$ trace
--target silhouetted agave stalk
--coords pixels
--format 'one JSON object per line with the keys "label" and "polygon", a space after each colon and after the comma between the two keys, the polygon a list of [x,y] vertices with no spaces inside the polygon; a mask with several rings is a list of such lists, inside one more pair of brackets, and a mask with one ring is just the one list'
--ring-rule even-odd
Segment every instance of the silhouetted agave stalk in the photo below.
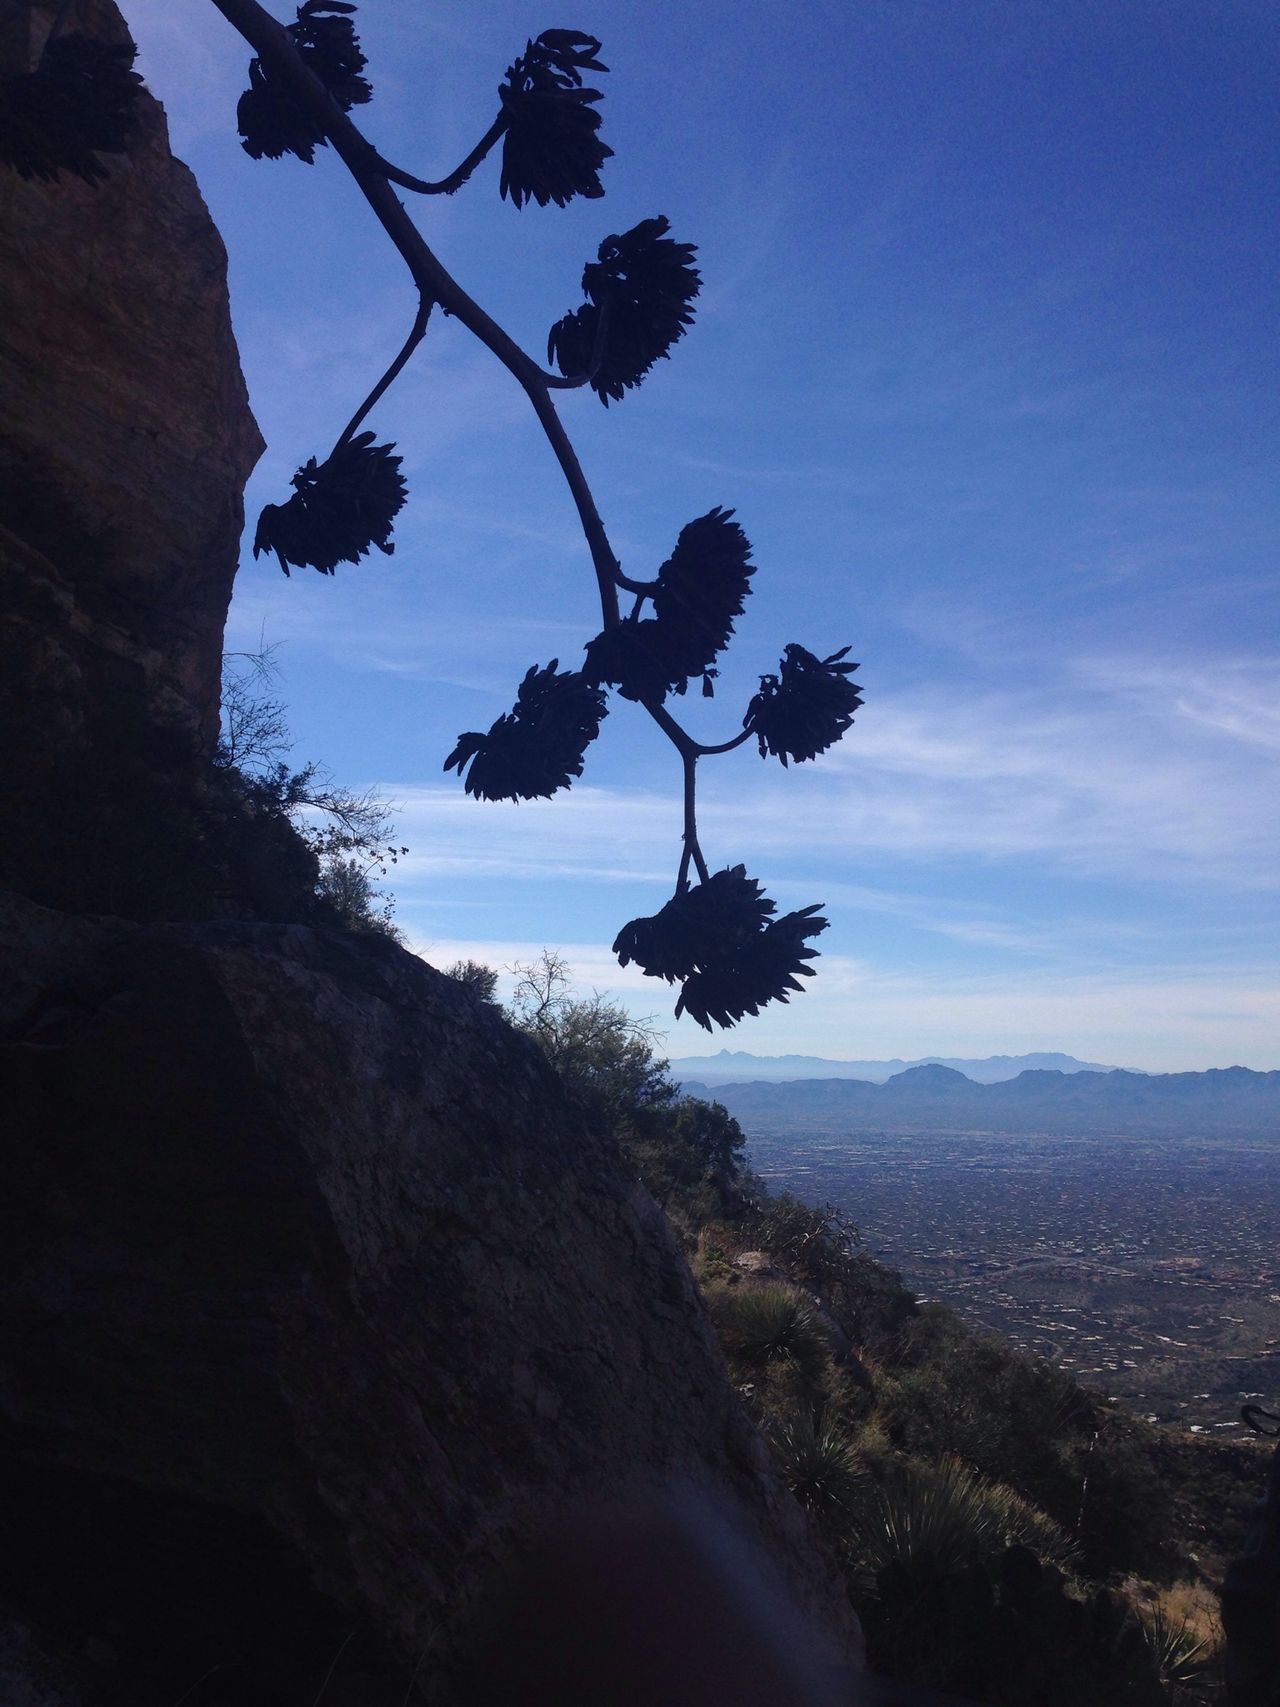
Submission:
{"label": "silhouetted agave stalk", "polygon": [[763,676],[738,732],[718,744],[697,742],[676,720],[666,702],[699,678],[707,695],[752,585],[751,546],[733,511],[718,507],[682,527],[672,554],[647,581],[623,573],[555,404],[555,392],[589,386],[606,406],[639,385],[691,326],[700,283],[693,245],[672,238],[666,218],[654,216],[604,240],[582,274],[583,303],[551,327],[547,370],[523,350],[454,280],[425,241],[395,190],[432,195],[456,193],[500,142],[499,194],[518,208],[601,196],[600,170],[613,152],[600,138],[599,90],[584,85],[584,73],[604,73],[599,40],[571,29],[544,30],[507,68],[492,123],[454,171],[434,182],[382,158],[347,115],[371,94],[347,0],[305,0],[292,24],[281,25],[255,0],[212,0],[255,51],[237,117],[246,149],[256,156],[294,155],[307,162],[326,144],[343,160],[416,282],[420,306],[404,345],[323,460],[310,459],[294,477],[294,496],[263,511],[254,547],[327,574],[375,548],[386,551],[405,493],[399,458],[359,427],[418,347],[436,305],[467,327],[507,368],[527,396],[569,486],[592,558],[603,620],[579,671],[531,666],[510,710],[485,732],[464,732],[445,761],[478,799],[543,798],[572,783],[605,714],[609,687],[642,706],[678,751],[683,773],[683,836],[674,894],[656,914],[624,925],[614,946],[620,958],[681,987],[676,1009],[706,1026],[730,1024],[802,989],[816,954],[809,941],[827,927],[816,905],[782,915],[740,864],[711,874],[699,842],[695,813],[697,761],[756,739],[761,755],[802,763],[826,751],[847,730],[862,699],[843,648],[824,658],[789,644],[776,674]]}

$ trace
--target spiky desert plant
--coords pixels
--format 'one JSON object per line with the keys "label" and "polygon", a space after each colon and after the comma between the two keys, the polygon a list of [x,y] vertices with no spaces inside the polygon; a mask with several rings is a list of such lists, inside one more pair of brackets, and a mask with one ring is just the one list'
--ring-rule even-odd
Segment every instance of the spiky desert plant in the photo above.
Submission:
{"label": "spiky desert plant", "polygon": [[816,1518],[829,1522],[847,1517],[853,1509],[865,1475],[850,1437],[815,1410],[807,1410],[771,1427],[768,1436],[778,1468],[792,1493]]}
{"label": "spiky desert plant", "polygon": [[711,1296],[712,1313],[726,1350],[733,1359],[749,1366],[787,1365],[795,1369],[806,1382],[816,1386],[825,1370],[829,1347],[827,1334],[813,1305],[802,1291],[792,1286],[771,1283],[763,1285],[743,1285],[718,1291]]}
{"label": "spiky desert plant", "polygon": [[1054,1522],[1013,1490],[976,1475],[958,1459],[949,1456],[936,1464],[907,1460],[882,1482],[863,1486],[850,1528],[854,1558],[869,1581],[884,1567],[895,1563],[909,1567],[927,1554],[939,1575],[989,1562],[1016,1543],[1027,1547],[1041,1559],[1064,1568],[1072,1565],[1073,1546]]}
{"label": "spiky desert plant", "polygon": [[1181,1699],[1180,1692],[1192,1688],[1202,1678],[1214,1659],[1213,1645],[1210,1639],[1195,1628],[1186,1614],[1158,1599],[1150,1606],[1139,1610],[1138,1623],[1161,1681],[1173,1701]]}

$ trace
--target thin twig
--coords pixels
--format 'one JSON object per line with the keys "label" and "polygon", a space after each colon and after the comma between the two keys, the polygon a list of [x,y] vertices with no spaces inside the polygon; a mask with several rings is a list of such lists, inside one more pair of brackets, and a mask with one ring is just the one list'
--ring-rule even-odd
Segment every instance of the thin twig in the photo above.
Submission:
{"label": "thin twig", "polygon": [[468,181],[476,166],[480,164],[508,128],[507,114],[500,113],[482,139],[453,172],[439,182],[420,179],[387,161],[379,154],[375,156],[383,173],[393,183],[420,194],[434,195],[441,194],[452,195]]}
{"label": "thin twig", "polygon": [[593,381],[602,365],[607,337],[610,307],[607,296],[599,310],[588,367],[583,373],[569,377],[555,375],[546,370],[540,370],[543,381],[549,388],[566,390],[579,388]]}
{"label": "thin twig", "polygon": [[755,732],[748,727],[732,738],[722,743],[708,745],[695,742],[698,757],[709,756],[729,752],[744,744]]}
{"label": "thin twig", "polygon": [[318,1707],[336,1667],[342,1655],[356,1633],[354,1627],[347,1635],[335,1654],[326,1673],[325,1677],[311,1707]]}
{"label": "thin twig", "polygon": [[209,1677],[221,1669],[221,1661],[212,1666],[174,1702],[174,1707],[181,1707]]}
{"label": "thin twig", "polygon": [[615,576],[615,581],[620,589],[634,593],[641,597],[652,596],[660,584],[656,579],[652,581],[637,581],[625,576],[619,571]]}
{"label": "thin twig", "polygon": [[428,297],[422,295],[411,330],[399,353],[344,429],[338,440],[339,447],[350,438],[370,411],[398,376],[424,337],[433,303]]}

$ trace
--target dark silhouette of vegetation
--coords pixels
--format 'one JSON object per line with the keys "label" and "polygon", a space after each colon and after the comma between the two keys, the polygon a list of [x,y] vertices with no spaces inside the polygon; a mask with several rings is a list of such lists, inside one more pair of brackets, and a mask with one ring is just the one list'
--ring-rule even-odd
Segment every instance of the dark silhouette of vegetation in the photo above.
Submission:
{"label": "dark silhouette of vegetation", "polygon": [[517,980],[509,1017],[537,1042],[584,1113],[623,1148],[644,1183],[677,1224],[692,1225],[710,1216],[741,1212],[751,1180],[742,1160],[744,1137],[738,1124],[721,1105],[683,1096],[655,1051],[656,1032],[600,993],[575,995],[569,968],[560,956],[545,950],[536,962],[516,965]]}
{"label": "dark silhouette of vegetation", "polygon": [[496,970],[482,963],[468,958],[453,963],[445,969],[445,974],[466,986],[481,1001],[496,1005],[498,974]]}
{"label": "dark silhouette of vegetation", "polygon": [[214,761],[218,797],[247,821],[246,845],[259,838],[280,852],[295,844],[288,862],[316,903],[314,921],[379,932],[401,941],[393,921],[394,903],[377,884],[409,849],[394,843],[391,806],[373,789],[358,791],[338,784],[313,760],[294,770],[286,758],[293,745],[282,702],[273,697],[274,647],[249,654],[230,654],[225,661],[222,688],[222,730]]}
{"label": "dark silhouette of vegetation", "polygon": [[98,155],[123,153],[135,126],[135,103],[143,81],[132,68],[137,49],[130,43],[108,43],[62,27],[68,10],[65,6],[55,18],[35,69],[0,81],[0,159],[25,178],[56,182],[64,171],[93,185],[109,175]]}
{"label": "dark silhouette of vegetation", "polygon": [[479,800],[519,800],[549,796],[577,778],[608,709],[609,690],[642,706],[673,744],[682,767],[684,824],[673,897],[656,916],[626,925],[614,945],[620,958],[680,986],[677,1008],[705,1027],[727,1026],[803,988],[816,952],[808,943],[827,926],[816,905],[782,916],[740,865],[710,870],[695,824],[697,762],[755,738],[761,754],[804,763],[844,735],[861,700],[844,648],[823,659],[799,645],[787,645],[776,674],[764,674],[736,733],[709,745],[695,740],[674,717],[668,703],[697,679],[710,697],[721,655],[752,587],[751,545],[732,511],[717,507],[680,528],[672,554],[648,579],[623,573],[553,399],[556,391],[589,386],[606,406],[640,384],[692,325],[701,284],[693,244],[675,239],[661,215],[606,237],[582,273],[583,302],[550,328],[547,371],[490,318],[441,265],[395,192],[454,194],[501,143],[500,194],[519,208],[602,196],[601,170],[613,151],[601,140],[600,91],[583,80],[606,70],[596,38],[564,28],[544,31],[508,66],[492,123],[455,171],[439,181],[424,180],[386,160],[353,125],[349,112],[371,100],[365,62],[347,0],[306,0],[286,27],[254,0],[213,0],[255,51],[236,117],[245,149],[255,158],[314,160],[317,147],[334,148],[408,267],[419,294],[419,309],[400,352],[323,458],[311,457],[294,476],[294,495],[262,511],[253,549],[275,553],[284,571],[306,564],[327,575],[376,549],[391,552],[394,522],[407,497],[398,455],[361,425],[420,344],[435,307],[460,321],[503,363],[527,396],[568,484],[590,552],[600,600],[601,632],[587,640],[581,669],[559,670],[558,660],[528,668],[512,709],[485,731],[463,731],[444,762]]}
{"label": "dark silhouette of vegetation", "polygon": [[[1280,1444],[1272,1453],[1265,1492],[1252,1511],[1243,1549],[1227,1570],[1222,1595],[1223,1625],[1228,1639],[1227,1672],[1232,1702],[1241,1707],[1275,1707],[1280,1700]],[[1280,1418],[1255,1405],[1246,1405],[1242,1415],[1251,1429],[1269,1439],[1280,1439]]]}

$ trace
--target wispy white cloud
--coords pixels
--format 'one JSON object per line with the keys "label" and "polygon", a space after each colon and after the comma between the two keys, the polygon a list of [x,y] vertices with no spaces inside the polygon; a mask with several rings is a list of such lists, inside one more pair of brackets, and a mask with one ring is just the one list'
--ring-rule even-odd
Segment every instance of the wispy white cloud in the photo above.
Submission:
{"label": "wispy white cloud", "polygon": [[1156,660],[1094,658],[1080,667],[1081,676],[1093,683],[1106,683],[1149,714],[1173,718],[1271,753],[1280,754],[1280,660],[1279,656],[1225,658],[1206,663],[1199,660],[1166,663]]}
{"label": "wispy white cloud", "polygon": [[[893,857],[907,870],[965,860],[1129,883],[1196,880],[1232,891],[1275,886],[1280,794],[1267,704],[1236,683],[1191,706],[1155,691],[1156,678],[1112,664],[1080,671],[1093,684],[1075,708],[1064,709],[1056,689],[965,696],[921,691],[869,707],[842,746],[812,766],[757,771],[749,789],[741,785],[743,758],[707,769],[699,823],[712,861],[746,859],[755,869],[786,868],[790,885],[833,879],[856,885],[859,859]],[[508,873],[598,871],[661,880],[674,864],[678,827],[675,798],[661,793],[579,786],[551,801],[485,808],[436,787],[396,784],[435,861]],[[930,910],[872,887],[879,909],[913,917],[959,941],[1011,947],[1035,945],[1020,925],[991,908],[929,921]]]}
{"label": "wispy white cloud", "polygon": [[775,840],[805,835],[922,858],[966,856],[990,861],[1034,857],[1044,867],[1136,880],[1200,876],[1243,886],[1276,882],[1274,851],[1280,831],[1280,777],[1271,752],[1275,721],[1264,701],[1237,686],[1199,701],[1157,693],[1151,672],[1114,660],[1082,671],[1087,691],[1049,681],[1042,690],[919,691],[864,710],[852,735],[804,781],[790,783],[788,807],[776,792],[769,826]]}
{"label": "wispy white cloud", "polygon": [[390,783],[386,790],[397,802],[400,831],[412,850],[397,870],[399,885],[446,875],[467,875],[492,879],[561,879],[568,883],[628,881],[670,885],[678,856],[678,805],[664,795],[580,787],[547,801],[478,803],[455,788]]}

